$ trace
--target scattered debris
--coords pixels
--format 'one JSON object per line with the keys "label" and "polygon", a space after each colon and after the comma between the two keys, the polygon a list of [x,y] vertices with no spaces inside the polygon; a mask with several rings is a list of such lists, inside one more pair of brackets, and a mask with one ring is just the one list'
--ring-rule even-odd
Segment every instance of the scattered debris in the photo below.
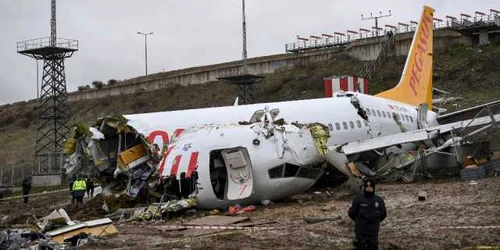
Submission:
{"label": "scattered debris", "polygon": [[233,215],[241,214],[249,212],[251,212],[255,211],[256,206],[252,205],[244,207],[239,206],[241,205],[236,205],[234,206],[229,206],[228,213],[228,214]]}
{"label": "scattered debris", "polygon": [[274,203],[269,200],[263,200],[262,199],[261,204],[266,206]]}
{"label": "scattered debris", "polygon": [[312,224],[327,221],[333,221],[337,220],[341,218],[340,216],[332,217],[324,217],[310,216],[306,216],[305,218],[304,216],[304,221],[305,221],[310,224]]}
{"label": "scattered debris", "polygon": [[186,223],[184,224],[187,225],[228,225],[248,220],[250,219],[248,217],[236,216],[207,216],[202,218],[193,220]]}
{"label": "scattered debris", "polygon": [[78,234],[64,240],[64,243],[68,243],[72,246],[80,247],[81,246],[89,242],[90,241],[94,242],[97,241],[93,236],[88,234],[84,232],[82,232]]}
{"label": "scattered debris", "polygon": [[[34,249],[64,249],[68,246],[81,246],[90,241],[97,241],[97,238],[114,235],[119,232],[112,223],[111,219],[107,218],[81,222],[71,220],[65,209],[56,209],[48,215],[39,219],[34,221],[30,218],[27,222],[31,229],[10,229],[0,232],[0,249],[23,249],[27,248]],[[17,225],[21,228],[27,225]]]}
{"label": "scattered debris", "polygon": [[70,226],[74,225],[75,223],[69,217],[67,213],[64,209],[58,209],[60,210],[55,210],[51,213],[45,217],[41,218],[40,221],[36,222],[37,226],[40,228],[41,232],[47,231],[69,225]]}
{"label": "scattered debris", "polygon": [[193,198],[186,199],[176,200],[172,200],[162,203],[154,203],[149,206],[145,207],[131,208],[121,208],[114,212],[109,217],[115,220],[124,221],[132,221],[139,220],[143,221],[148,220],[165,218],[170,218],[172,215],[184,212],[196,206],[196,200]]}
{"label": "scattered debris", "polygon": [[418,196],[418,201],[423,201],[427,200],[427,191],[421,190],[419,192],[418,190],[417,198]]}
{"label": "scattered debris", "polygon": [[481,179],[486,177],[486,170],[484,167],[476,165],[470,165],[460,170],[460,175],[462,180],[467,181],[476,180]]}
{"label": "scattered debris", "polygon": [[216,215],[220,213],[221,212],[217,209],[214,209],[210,211],[210,215]]}
{"label": "scattered debris", "polygon": [[99,238],[102,237],[111,236],[117,234],[118,232],[117,228],[112,224],[112,220],[108,218],[93,220],[75,224],[71,226],[66,226],[46,233],[46,235],[52,238],[56,243],[61,244],[67,239],[83,233]]}

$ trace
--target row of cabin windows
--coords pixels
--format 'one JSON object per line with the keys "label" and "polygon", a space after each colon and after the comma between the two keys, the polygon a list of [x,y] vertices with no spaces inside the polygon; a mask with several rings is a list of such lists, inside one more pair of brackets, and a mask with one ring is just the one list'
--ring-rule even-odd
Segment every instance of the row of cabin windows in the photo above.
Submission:
{"label": "row of cabin windows", "polygon": [[[383,111],[372,109],[367,108],[366,111],[366,113],[370,116],[375,116],[392,119],[392,116],[390,112],[388,111]],[[413,118],[412,116],[395,113],[392,113],[399,117],[401,121],[404,121],[414,123]]]}
{"label": "row of cabin windows", "polygon": [[[342,122],[342,126],[344,130],[346,130],[350,128],[353,129],[355,128],[355,123],[352,121],[348,121],[350,122]],[[360,120],[356,120],[356,126],[359,128],[363,127],[362,126],[362,124]],[[340,123],[335,123],[335,129],[337,130],[341,130],[341,126]],[[328,125],[329,130],[332,131],[333,131],[333,126],[330,122]]]}
{"label": "row of cabin windows", "polygon": [[[366,112],[370,117],[373,113],[373,116],[377,116],[392,119],[391,113],[388,111],[383,111],[372,109],[366,109]],[[392,113],[400,118],[400,120],[409,122],[413,123],[414,122],[412,116],[404,115],[396,113]],[[348,123],[344,121],[342,124],[343,129],[346,130],[350,128],[353,129],[355,128],[355,125],[353,121],[349,121]],[[358,128],[362,128],[362,124],[360,120],[356,120],[356,124]],[[337,130],[341,130],[341,126],[339,123],[335,123],[335,129]],[[333,131],[333,125],[329,122],[328,127],[330,131]]]}

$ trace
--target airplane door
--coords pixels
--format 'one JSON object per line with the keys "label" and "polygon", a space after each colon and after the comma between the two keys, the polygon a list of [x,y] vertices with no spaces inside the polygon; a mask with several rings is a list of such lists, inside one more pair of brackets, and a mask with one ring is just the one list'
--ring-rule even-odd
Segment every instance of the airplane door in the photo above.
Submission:
{"label": "airplane door", "polygon": [[252,194],[253,188],[253,179],[252,168],[250,160],[247,153],[246,149],[242,148],[235,149],[223,150],[221,154],[224,160],[227,171],[227,200],[234,200],[243,199],[248,197]]}
{"label": "airplane door", "polygon": [[418,129],[428,128],[429,127],[427,119],[428,106],[427,103],[423,103],[419,105],[418,110],[417,117],[417,121]]}

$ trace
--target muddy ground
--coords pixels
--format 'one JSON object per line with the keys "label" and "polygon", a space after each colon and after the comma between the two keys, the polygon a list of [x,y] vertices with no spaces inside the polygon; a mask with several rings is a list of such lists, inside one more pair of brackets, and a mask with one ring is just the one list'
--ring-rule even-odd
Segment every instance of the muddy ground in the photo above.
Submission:
{"label": "muddy ground", "polygon": [[[257,206],[256,211],[239,215],[250,217],[249,222],[258,222],[267,223],[245,230],[187,230],[167,231],[164,225],[176,225],[208,215],[208,211],[197,211],[177,219],[151,222],[119,222],[115,223],[119,231],[118,235],[85,245],[84,249],[170,249],[174,248],[215,249],[350,249],[353,236],[353,225],[346,213],[354,196],[349,194],[343,186],[329,190],[325,189],[311,191],[274,204]],[[457,178],[453,179],[433,180],[415,183],[377,184],[377,193],[385,199],[389,217],[381,224],[379,249],[459,249],[478,246],[500,246],[500,177],[491,177],[473,183],[461,181]],[[100,204],[99,200],[88,201],[84,209],[76,209],[68,205],[69,198],[66,192],[33,198],[27,206],[18,200],[0,202],[0,227],[21,227],[28,217],[35,215],[39,217],[48,214],[51,210],[62,207],[66,207],[70,216],[84,220],[106,216],[98,208]],[[310,224],[304,221],[304,216],[318,216],[335,218],[333,220]],[[418,201],[417,195],[419,190],[427,191],[427,201]]]}

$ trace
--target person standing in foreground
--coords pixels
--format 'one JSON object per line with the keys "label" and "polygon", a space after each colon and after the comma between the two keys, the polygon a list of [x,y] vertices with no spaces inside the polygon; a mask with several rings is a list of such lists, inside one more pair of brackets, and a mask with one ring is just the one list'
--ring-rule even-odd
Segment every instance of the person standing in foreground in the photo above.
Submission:
{"label": "person standing in foreground", "polygon": [[358,195],[353,201],[348,213],[349,217],[355,222],[355,231],[356,235],[354,243],[355,249],[372,250],[378,249],[378,236],[380,224],[386,217],[387,214],[385,205],[383,199],[375,194],[375,181],[368,179],[364,181],[363,188],[363,194]]}
{"label": "person standing in foreground", "polygon": [[69,189],[71,197],[71,205],[74,205],[75,201],[76,201],[73,190],[73,185],[75,181],[76,178],[73,176],[72,175],[69,179]]}
{"label": "person standing in foreground", "polygon": [[22,193],[24,201],[24,203],[28,203],[29,195],[31,188],[31,181],[29,177],[28,177],[24,179],[22,183]]}
{"label": "person standing in foreground", "polygon": [[81,175],[79,176],[78,176],[76,181],[73,184],[72,189],[74,196],[76,200],[76,204],[79,205],[79,204],[83,204],[83,198],[85,194],[87,188],[86,187],[86,182]]}
{"label": "person standing in foreground", "polygon": [[94,193],[94,185],[93,178],[91,177],[87,177],[86,181],[87,195],[88,198],[92,198]]}

